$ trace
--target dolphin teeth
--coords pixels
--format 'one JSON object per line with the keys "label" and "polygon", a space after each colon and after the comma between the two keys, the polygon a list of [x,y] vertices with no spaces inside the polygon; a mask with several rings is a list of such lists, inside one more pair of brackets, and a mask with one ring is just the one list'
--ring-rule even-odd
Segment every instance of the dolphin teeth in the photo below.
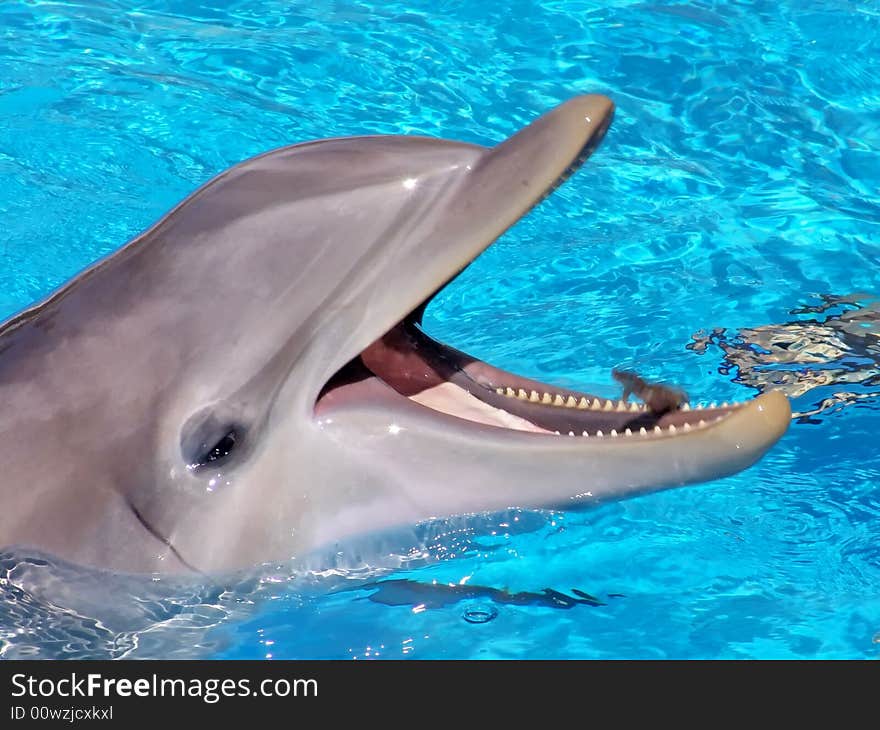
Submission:
{"label": "dolphin teeth", "polygon": [[660,426],[659,425],[655,425],[653,430],[655,434],[661,434],[662,432],[662,430]]}
{"label": "dolphin teeth", "polygon": [[613,405],[612,401],[609,400],[605,402],[605,404],[603,410],[608,411],[614,410],[613,409]]}
{"label": "dolphin teeth", "polygon": [[728,408],[730,405],[730,403],[726,401],[721,403],[721,408]]}
{"label": "dolphin teeth", "polygon": [[589,437],[589,433],[587,431],[583,431],[582,434],[583,437]]}
{"label": "dolphin teeth", "polygon": [[691,406],[688,402],[684,402],[681,406],[680,409],[683,411],[689,411],[691,410]]}
{"label": "dolphin teeth", "polygon": [[564,405],[564,401],[561,395],[557,394],[556,395],[553,401],[553,405],[560,406]]}
{"label": "dolphin teeth", "polygon": [[552,398],[550,394],[545,392],[542,397],[541,402],[544,404],[549,404],[552,402]]}
{"label": "dolphin teeth", "polygon": [[617,405],[616,410],[620,412],[623,412],[628,410],[628,405],[623,401],[618,401]]}
{"label": "dolphin teeth", "polygon": [[625,436],[631,436],[632,434],[632,432],[630,428],[626,428],[624,432]]}
{"label": "dolphin teeth", "polygon": [[508,387],[507,386],[505,393],[508,397],[513,397],[517,394],[515,392],[512,388]]}
{"label": "dolphin teeth", "polygon": [[536,391],[532,390],[530,393],[529,397],[529,401],[532,402],[538,402],[540,397],[538,393]]}
{"label": "dolphin teeth", "polygon": [[704,419],[700,419],[698,423],[698,427],[702,427],[706,426],[706,422]]}
{"label": "dolphin teeth", "polygon": [[558,430],[554,432],[556,436],[557,435],[561,435],[559,430],[558,432]]}
{"label": "dolphin teeth", "polygon": [[528,399],[528,395],[524,389],[519,389],[517,394],[519,399]]}
{"label": "dolphin teeth", "polygon": [[496,393],[501,394],[503,395],[505,391],[503,387],[499,387],[495,389],[496,391]]}
{"label": "dolphin teeth", "polygon": [[710,403],[709,408],[710,409],[716,409],[717,407],[717,403],[713,401],[713,402]]}
{"label": "dolphin teeth", "polygon": [[577,406],[577,401],[573,396],[569,396],[566,401],[566,406],[570,408],[573,408]]}
{"label": "dolphin teeth", "polygon": [[634,402],[630,404],[629,410],[632,412],[638,412],[640,409],[638,403]]}
{"label": "dolphin teeth", "polygon": [[685,421],[682,428],[684,432],[688,432],[692,430],[692,428],[690,424],[686,422]]}
{"label": "dolphin teeth", "polygon": [[597,429],[596,436],[600,438],[604,437],[604,435],[603,431]]}
{"label": "dolphin teeth", "polygon": [[615,437],[615,439],[618,435],[618,431],[617,433],[616,429],[612,429],[610,432],[611,437]]}
{"label": "dolphin teeth", "polygon": [[573,431],[569,431],[569,434],[567,434],[571,437],[575,436],[575,433]]}
{"label": "dolphin teeth", "polygon": [[646,436],[647,434],[646,428],[644,427],[640,427],[639,432],[640,435],[642,436]]}
{"label": "dolphin teeth", "polygon": [[599,399],[594,399],[591,404],[591,408],[594,410],[601,410],[602,405]]}
{"label": "dolphin teeth", "polygon": [[582,397],[578,403],[578,408],[581,409],[586,409],[590,406],[588,400],[584,397]]}
{"label": "dolphin teeth", "polygon": [[676,427],[674,424],[670,424],[668,428],[669,433],[674,435],[677,431]]}

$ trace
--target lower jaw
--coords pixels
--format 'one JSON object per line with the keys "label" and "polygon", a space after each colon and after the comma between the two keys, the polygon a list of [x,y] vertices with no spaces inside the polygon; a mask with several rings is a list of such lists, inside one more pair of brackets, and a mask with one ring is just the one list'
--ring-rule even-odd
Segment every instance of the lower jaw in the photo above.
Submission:
{"label": "lower jaw", "polygon": [[[603,401],[613,406],[609,409],[613,414],[626,413],[632,419],[621,424],[614,424],[606,420],[589,423],[580,420],[576,423],[560,424],[560,428],[552,430],[541,426],[523,417],[486,403],[455,384],[449,382],[434,386],[409,397],[410,400],[435,411],[480,424],[513,430],[558,436],[562,435],[586,437],[610,438],[645,437],[688,433],[705,428],[731,415],[741,404],[725,404],[719,408],[705,409],[700,407],[658,415],[634,404],[617,412],[623,401]],[[577,408],[563,405],[555,408]]]}
{"label": "lower jaw", "polygon": [[617,400],[600,399],[586,393],[557,388],[503,371],[434,340],[424,333],[416,321],[404,321],[364,351],[357,361],[355,370],[366,376],[378,378],[399,395],[428,409],[482,425],[535,434],[592,437],[616,437],[673,435],[706,427],[732,414],[738,406],[723,405],[692,409],[688,406],[662,413],[654,413],[643,405]]}

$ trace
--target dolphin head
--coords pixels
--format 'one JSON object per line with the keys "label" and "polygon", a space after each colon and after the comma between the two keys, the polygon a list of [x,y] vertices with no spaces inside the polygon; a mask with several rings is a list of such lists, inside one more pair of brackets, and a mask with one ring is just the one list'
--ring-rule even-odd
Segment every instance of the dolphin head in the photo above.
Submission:
{"label": "dolphin head", "polygon": [[0,514],[0,543],[40,547],[76,562],[125,571],[218,571],[294,556],[350,535],[452,514],[610,499],[729,475],[754,463],[786,430],[791,415],[785,396],[770,392],[746,404],[657,414],[636,405],[554,387],[500,370],[432,339],[420,328],[420,315],[429,299],[500,235],[579,167],[605,136],[614,106],[602,96],[583,96],[564,103],[494,148],[428,138],[383,136],[323,140],[275,150],[230,168],[187,198],[153,227],[0,328],[0,388],[5,396],[3,510]]}

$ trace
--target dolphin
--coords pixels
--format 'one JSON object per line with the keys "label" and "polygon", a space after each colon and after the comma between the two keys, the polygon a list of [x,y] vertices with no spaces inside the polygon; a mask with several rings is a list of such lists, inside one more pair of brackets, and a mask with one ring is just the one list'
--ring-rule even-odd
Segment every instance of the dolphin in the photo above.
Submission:
{"label": "dolphin", "polygon": [[791,418],[787,398],[771,391],[746,403],[654,413],[640,404],[604,399],[508,373],[432,339],[419,324],[426,303],[501,234],[573,173],[600,143],[613,117],[613,102],[600,95],[572,98],[493,148],[439,139],[403,136],[367,136],[314,141],[270,151],[230,168],[205,184],[143,233],[72,279],[41,302],[0,324],[0,505],[0,546],[29,546],[78,564],[127,573],[217,573],[299,556],[344,538],[440,517],[496,510],[597,502],[723,477],[752,465],[783,435]]}

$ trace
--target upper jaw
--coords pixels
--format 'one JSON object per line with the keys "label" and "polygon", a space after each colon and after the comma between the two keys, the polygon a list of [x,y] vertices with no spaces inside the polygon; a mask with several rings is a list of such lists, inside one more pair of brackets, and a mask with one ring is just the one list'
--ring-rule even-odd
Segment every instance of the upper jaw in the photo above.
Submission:
{"label": "upper jaw", "polygon": [[[612,120],[614,107],[609,98],[588,94],[563,103],[495,147],[488,148],[436,140],[397,138],[396,147],[387,155],[414,160],[419,149],[427,149],[425,161],[399,170],[383,181],[380,193],[369,201],[381,207],[374,217],[388,218],[370,240],[357,244],[364,249],[356,266],[327,300],[321,318],[322,342],[315,343],[317,370],[328,377],[428,300],[577,169],[598,146]],[[380,142],[364,140],[361,144],[366,147]]]}

